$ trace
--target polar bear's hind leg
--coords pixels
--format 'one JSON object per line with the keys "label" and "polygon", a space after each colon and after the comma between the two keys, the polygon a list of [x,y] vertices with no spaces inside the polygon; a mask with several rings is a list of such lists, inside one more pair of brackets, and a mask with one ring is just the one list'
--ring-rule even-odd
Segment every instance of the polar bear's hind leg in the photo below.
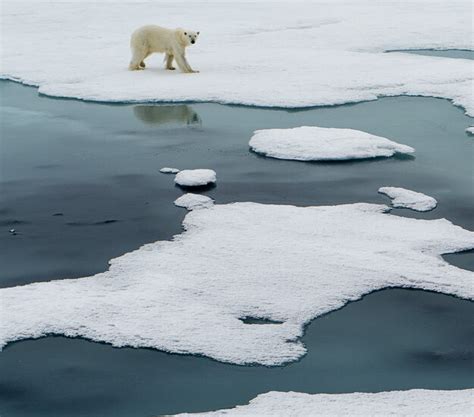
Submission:
{"label": "polar bear's hind leg", "polygon": [[129,65],[129,70],[137,70],[144,69],[145,65],[144,60],[148,55],[147,51],[146,51],[142,49],[134,49],[132,54],[132,58]]}

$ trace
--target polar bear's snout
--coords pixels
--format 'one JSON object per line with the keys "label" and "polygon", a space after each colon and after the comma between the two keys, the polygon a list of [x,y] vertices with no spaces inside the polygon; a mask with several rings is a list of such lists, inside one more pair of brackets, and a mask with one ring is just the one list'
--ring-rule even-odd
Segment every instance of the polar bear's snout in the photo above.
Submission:
{"label": "polar bear's snout", "polygon": [[184,35],[188,38],[190,43],[193,44],[195,44],[197,40],[197,38],[200,32],[185,32]]}

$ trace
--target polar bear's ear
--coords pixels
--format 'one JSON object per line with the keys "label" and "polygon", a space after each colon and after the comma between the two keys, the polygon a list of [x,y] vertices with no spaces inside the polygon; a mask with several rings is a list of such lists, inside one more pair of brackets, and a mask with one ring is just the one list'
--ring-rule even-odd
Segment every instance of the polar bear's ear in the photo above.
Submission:
{"label": "polar bear's ear", "polygon": [[198,31],[197,34],[198,35],[201,33]]}

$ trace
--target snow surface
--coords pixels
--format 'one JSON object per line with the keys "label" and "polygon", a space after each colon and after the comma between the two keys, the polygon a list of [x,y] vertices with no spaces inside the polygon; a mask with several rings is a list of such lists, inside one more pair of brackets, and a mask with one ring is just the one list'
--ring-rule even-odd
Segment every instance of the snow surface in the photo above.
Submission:
{"label": "snow surface", "polygon": [[211,198],[204,195],[188,193],[173,201],[176,206],[183,207],[189,210],[207,208],[211,207],[214,203]]}
{"label": "snow surface", "polygon": [[161,173],[170,174],[175,174],[179,172],[180,172],[180,170],[176,168],[164,167],[165,168],[161,168],[160,171]]}
{"label": "snow surface", "polygon": [[254,151],[273,158],[306,161],[323,161],[357,159],[362,159],[378,157],[389,157],[397,153],[409,154],[414,152],[414,149],[406,145],[399,144],[388,139],[361,131],[351,129],[329,128],[304,126],[290,129],[268,129],[255,131],[249,143],[250,148]]}
{"label": "snow surface", "polygon": [[[212,3],[195,1],[152,1],[134,2],[118,1],[111,7],[109,3],[74,1],[63,3],[40,0],[29,2],[7,0],[2,3],[2,55],[0,76],[38,86],[42,94],[102,101],[210,101],[267,106],[297,107],[348,103],[375,99],[380,96],[413,95],[444,97],[463,107],[472,115],[474,107],[471,91],[473,62],[468,60],[423,56],[400,52],[383,53],[388,50],[421,49],[472,49],[472,5],[470,1],[436,1],[382,2],[373,0],[345,1],[280,2],[270,1]],[[138,27],[149,23],[194,29],[201,32],[198,42],[187,50],[189,62],[200,74],[183,74],[178,71],[164,71],[161,54],[150,58],[145,71],[128,72],[130,34]]]}
{"label": "snow surface", "polygon": [[186,187],[204,186],[216,182],[216,171],[209,169],[194,169],[192,170],[183,170],[177,173],[175,177],[175,183],[181,186]]}
{"label": "snow surface", "polygon": [[474,135],[474,126],[471,126],[467,128],[466,131],[468,133],[472,135]]}
{"label": "snow surface", "polygon": [[[474,233],[454,225],[446,219],[424,220],[393,216],[387,206],[362,203],[332,206],[302,207],[248,203],[232,203],[189,212],[183,222],[185,231],[170,241],[157,241],[112,260],[108,271],[87,278],[52,281],[0,289],[2,316],[0,323],[0,346],[15,340],[40,337],[49,334],[62,334],[72,337],[79,336],[120,346],[149,347],[171,352],[205,355],[221,361],[243,364],[253,363],[275,365],[296,360],[306,352],[300,339],[304,325],[314,318],[331,311],[374,290],[397,286],[431,290],[466,298],[474,299],[473,273],[450,265],[440,255],[474,248]],[[242,317],[256,317],[282,322],[262,325],[244,324]]]}
{"label": "snow surface", "polygon": [[433,210],[437,206],[437,202],[434,198],[421,193],[406,189],[398,187],[380,187],[378,192],[386,195],[392,199],[392,203],[393,207],[398,208],[406,208],[421,212]]}
{"label": "snow surface", "polygon": [[185,413],[174,416],[176,417],[207,416],[211,417],[226,416],[269,417],[350,416],[391,416],[395,417],[430,416],[462,416],[469,417],[473,415],[474,409],[474,389],[444,391],[436,390],[413,389],[415,390],[372,393],[326,394],[310,394],[294,392],[270,392],[259,395],[248,404],[230,409],[201,413]]}

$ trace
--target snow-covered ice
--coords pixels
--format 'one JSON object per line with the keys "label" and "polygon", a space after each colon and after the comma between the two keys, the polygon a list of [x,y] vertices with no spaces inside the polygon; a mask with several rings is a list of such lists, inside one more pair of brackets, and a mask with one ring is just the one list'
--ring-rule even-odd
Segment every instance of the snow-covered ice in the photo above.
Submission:
{"label": "snow-covered ice", "polygon": [[406,208],[421,212],[433,210],[437,206],[437,202],[434,198],[421,193],[410,190],[404,188],[396,187],[381,187],[377,192],[387,195],[392,201],[393,207],[398,208]]}
{"label": "snow-covered ice", "polygon": [[191,193],[187,193],[174,201],[175,206],[183,207],[189,210],[207,208],[211,207],[214,203],[210,197],[203,195]]}
{"label": "snow-covered ice", "polygon": [[176,415],[175,417],[196,417],[200,416],[213,417],[225,416],[232,417],[249,417],[253,416],[266,417],[303,417],[316,416],[320,417],[365,416],[390,416],[394,417],[431,416],[443,417],[452,416],[472,417],[474,405],[474,389],[458,390],[435,390],[413,389],[415,390],[372,393],[326,394],[310,394],[294,392],[279,392],[273,391],[259,395],[248,404],[230,409],[201,413],[185,413]]}
{"label": "snow-covered ice", "polygon": [[304,161],[328,161],[382,157],[389,157],[397,153],[409,154],[415,151],[412,147],[400,144],[385,138],[357,130],[334,128],[325,128],[313,126],[303,126],[289,129],[267,129],[255,131],[249,143],[250,148],[254,151],[273,158]]}
{"label": "snow-covered ice", "polygon": [[166,167],[164,167],[160,169],[161,174],[162,173],[169,174],[176,174],[181,171],[180,170],[176,168]]}
{"label": "snow-covered ice", "polygon": [[[98,2],[69,1],[64,3],[47,0],[25,1],[3,0],[2,5],[2,55],[0,76],[37,86],[42,94],[102,101],[209,101],[266,106],[296,107],[341,104],[375,99],[382,96],[407,95],[435,96],[449,99],[474,115],[474,106],[471,91],[473,76],[472,61],[384,51],[411,49],[472,49],[472,5],[470,1],[441,1],[377,2],[370,0],[329,2],[318,0],[303,2],[286,1],[220,2],[218,7],[212,2],[190,2],[134,1]],[[199,42],[188,50],[189,61],[200,74],[184,74],[163,69],[163,56],[156,55],[148,59],[146,71],[128,72],[130,34],[137,28],[150,23],[201,31]]]}
{"label": "snow-covered ice", "polygon": [[186,187],[195,187],[208,185],[216,182],[216,171],[209,169],[194,169],[190,170],[183,170],[177,173],[175,177],[175,183],[181,186]]}
{"label": "snow-covered ice", "polygon": [[[73,337],[78,336],[119,346],[149,347],[171,352],[206,355],[218,360],[242,364],[253,363],[275,365],[298,359],[306,352],[301,339],[304,325],[314,318],[331,311],[374,290],[396,286],[431,290],[466,298],[474,299],[474,273],[449,264],[440,255],[474,248],[474,234],[444,219],[424,220],[390,215],[388,206],[362,203],[331,206],[303,207],[249,203],[232,203],[188,212],[183,223],[185,231],[170,241],[157,241],[112,260],[108,271],[86,278],[51,281],[0,289],[2,316],[0,323],[0,346],[15,340],[40,337],[49,334],[62,334]],[[269,319],[280,323],[260,325],[245,324],[241,319],[245,317]]]}
{"label": "snow-covered ice", "polygon": [[466,128],[466,132],[472,135],[474,135],[474,126],[469,126],[471,127]]}

